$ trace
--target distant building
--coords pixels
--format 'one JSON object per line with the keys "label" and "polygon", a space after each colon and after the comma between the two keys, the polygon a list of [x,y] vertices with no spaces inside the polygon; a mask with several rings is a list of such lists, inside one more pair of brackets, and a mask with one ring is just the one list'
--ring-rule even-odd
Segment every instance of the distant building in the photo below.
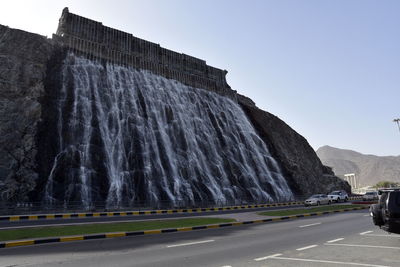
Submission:
{"label": "distant building", "polygon": [[348,182],[350,184],[352,191],[352,192],[356,191],[359,187],[360,186],[358,177],[356,177],[355,173],[350,173],[348,174],[344,174],[344,180]]}

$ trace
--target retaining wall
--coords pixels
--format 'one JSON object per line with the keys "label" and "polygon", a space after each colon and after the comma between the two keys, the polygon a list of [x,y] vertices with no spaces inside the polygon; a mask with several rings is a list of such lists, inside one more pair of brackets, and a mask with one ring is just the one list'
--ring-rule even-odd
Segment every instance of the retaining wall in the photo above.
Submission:
{"label": "retaining wall", "polygon": [[62,15],[59,21],[57,32],[53,37],[54,40],[66,47],[77,55],[86,57],[92,60],[105,60],[110,63],[142,69],[148,70],[159,75],[176,80],[193,87],[207,89],[232,98],[236,100],[236,91],[232,90],[226,81],[227,70],[223,70],[207,65],[205,61],[185,54],[175,52],[164,48],[157,44],[135,37],[131,34],[108,27],[99,22],[85,18],[81,16],[70,13],[68,8],[64,8]]}

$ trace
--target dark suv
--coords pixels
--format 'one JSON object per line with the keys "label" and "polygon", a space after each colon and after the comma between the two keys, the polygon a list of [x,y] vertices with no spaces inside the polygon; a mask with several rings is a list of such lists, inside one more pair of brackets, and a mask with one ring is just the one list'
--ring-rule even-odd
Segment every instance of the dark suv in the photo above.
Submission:
{"label": "dark suv", "polygon": [[379,226],[382,229],[388,232],[400,234],[400,189],[386,189],[382,190],[379,190],[378,195],[379,193],[379,200],[378,204],[374,204],[370,206],[370,210],[371,214],[374,224]]}

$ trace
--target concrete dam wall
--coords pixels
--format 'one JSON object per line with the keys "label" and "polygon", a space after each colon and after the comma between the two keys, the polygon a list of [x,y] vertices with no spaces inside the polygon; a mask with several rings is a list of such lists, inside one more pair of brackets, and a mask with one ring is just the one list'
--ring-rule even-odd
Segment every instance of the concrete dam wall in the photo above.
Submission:
{"label": "concrete dam wall", "polygon": [[105,60],[110,63],[142,69],[149,70],[154,73],[181,82],[186,85],[198,88],[204,88],[235,99],[236,95],[236,91],[232,90],[226,81],[227,70],[223,70],[207,65],[205,61],[185,54],[179,53],[173,51],[162,47],[158,44],[154,43],[135,37],[131,34],[105,26],[101,22],[97,22],[69,12],[68,8],[65,8],[59,21],[57,32],[52,39],[57,41],[72,51],[77,55],[86,57],[92,60]]}
{"label": "concrete dam wall", "polygon": [[191,206],[282,201],[314,193],[324,193],[336,189],[349,190],[349,186],[334,175],[330,169],[322,165],[307,140],[274,115],[257,108],[252,100],[233,91],[226,81],[226,71],[209,66],[203,60],[169,50],[126,33],[104,26],[100,23],[71,13],[64,8],[57,32],[52,39],[0,25],[0,205],[14,205],[18,203],[35,202],[44,207],[66,207],[77,205],[87,210],[98,204],[113,207],[129,206],[135,203],[157,206]]}

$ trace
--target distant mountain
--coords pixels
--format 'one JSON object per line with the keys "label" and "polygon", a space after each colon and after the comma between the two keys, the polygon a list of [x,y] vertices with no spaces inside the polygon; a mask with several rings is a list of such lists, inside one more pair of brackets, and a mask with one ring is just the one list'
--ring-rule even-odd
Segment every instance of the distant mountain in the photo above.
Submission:
{"label": "distant mountain", "polygon": [[336,175],[340,177],[347,173],[355,173],[360,179],[360,186],[375,185],[377,182],[385,180],[389,181],[400,182],[400,156],[384,156],[366,155],[355,151],[336,148],[328,146],[324,146],[315,151],[324,165],[332,167]]}

